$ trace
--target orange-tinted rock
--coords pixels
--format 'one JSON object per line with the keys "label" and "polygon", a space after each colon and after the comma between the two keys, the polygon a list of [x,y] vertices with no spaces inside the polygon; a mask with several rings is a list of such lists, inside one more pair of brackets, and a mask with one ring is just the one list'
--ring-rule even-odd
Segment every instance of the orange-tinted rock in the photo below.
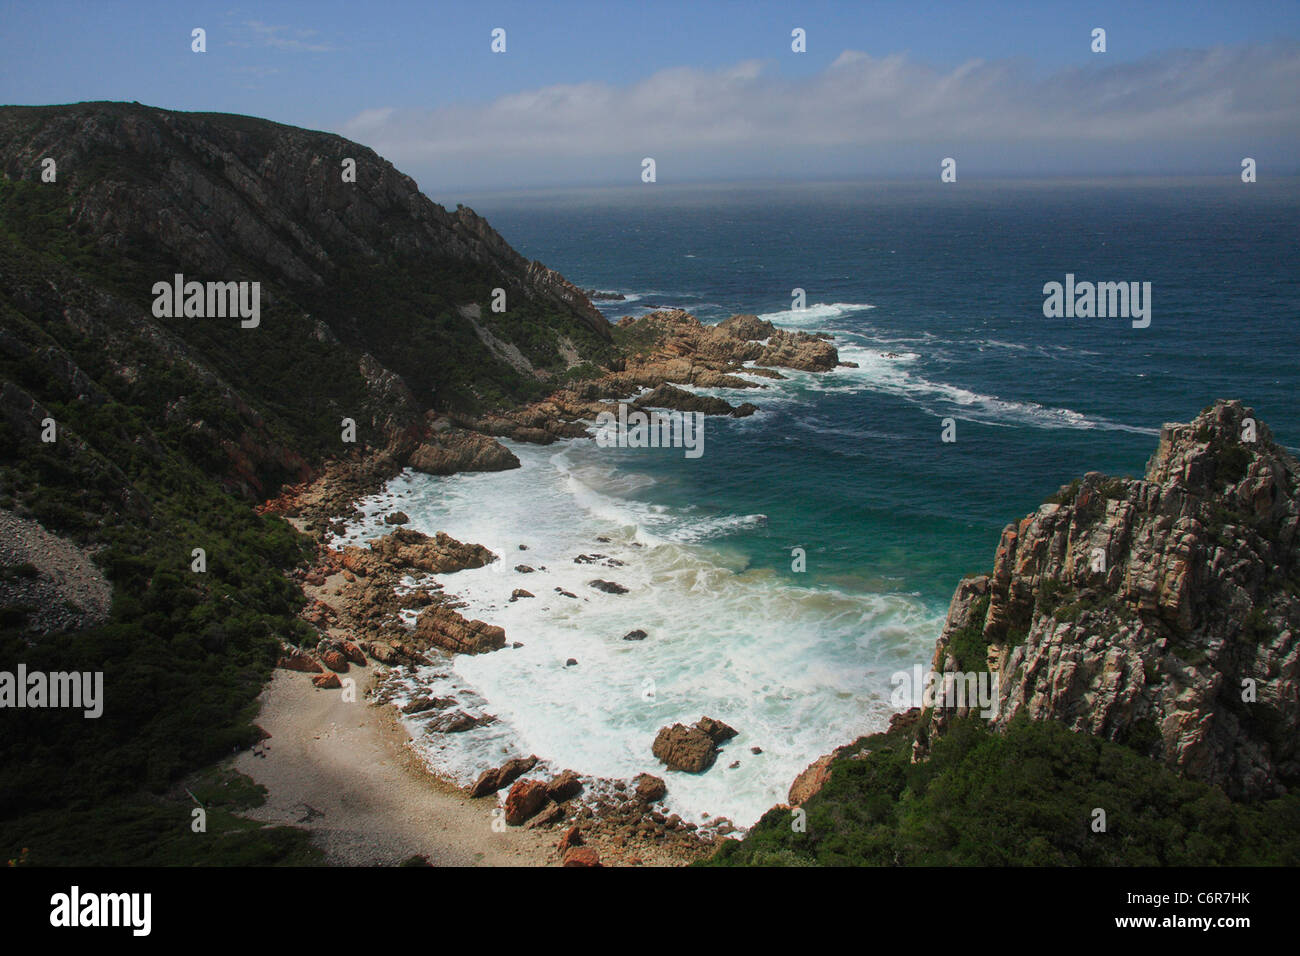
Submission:
{"label": "orange-tinted rock", "polygon": [[520,780],[513,785],[505,801],[505,818],[508,825],[515,826],[522,824],[541,809],[546,803],[548,799],[546,783],[538,780]]}
{"label": "orange-tinted rock", "polygon": [[279,658],[276,666],[282,668],[295,671],[309,673],[318,673],[322,671],[320,664],[303,652],[297,652],[284,655]]}
{"label": "orange-tinted rock", "polygon": [[578,846],[568,849],[563,858],[562,867],[598,867],[602,866],[598,852],[594,848],[585,846]]}

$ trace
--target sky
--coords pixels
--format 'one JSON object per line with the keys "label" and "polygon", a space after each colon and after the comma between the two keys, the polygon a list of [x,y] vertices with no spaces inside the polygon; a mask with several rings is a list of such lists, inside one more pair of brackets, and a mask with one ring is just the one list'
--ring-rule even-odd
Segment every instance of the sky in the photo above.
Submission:
{"label": "sky", "polygon": [[[342,134],[374,149],[417,180],[430,196],[452,191],[639,183],[645,157],[654,158],[657,182],[938,177],[943,158],[955,158],[959,177],[1238,174],[1243,156],[1255,158],[1260,175],[1300,173],[1300,0],[1215,2],[868,2],[807,3],[607,0],[603,2],[239,2],[0,0],[0,104],[43,104],[98,100],[136,101],[169,109],[241,113]],[[191,51],[193,28],[206,30],[206,53]],[[791,50],[794,29],[806,31],[806,53]],[[505,30],[505,52],[492,52],[492,30]],[[1093,51],[1095,28],[1105,29],[1105,52]]]}

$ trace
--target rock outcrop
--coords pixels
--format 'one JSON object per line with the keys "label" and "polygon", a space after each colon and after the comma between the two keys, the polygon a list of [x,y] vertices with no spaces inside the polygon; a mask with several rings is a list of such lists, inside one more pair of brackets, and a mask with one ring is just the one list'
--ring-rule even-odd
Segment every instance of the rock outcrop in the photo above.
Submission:
{"label": "rock outcrop", "polygon": [[[1114,479],[1091,472],[1002,533],[991,574],[965,579],[957,589],[931,665],[936,673],[991,671],[999,680],[995,729],[1022,713],[1127,744],[1237,798],[1268,798],[1300,783],[1300,472],[1296,459],[1272,440],[1269,429],[1238,401],[1219,401],[1189,424],[1166,424],[1143,479]],[[914,754],[921,759],[952,717],[969,711],[951,697],[928,713],[919,730]]]}
{"label": "rock outcrop", "polygon": [[452,652],[474,654],[490,652],[504,647],[506,642],[504,628],[477,620],[468,620],[454,610],[444,606],[434,606],[421,613],[417,621],[415,634],[418,639]]}
{"label": "rock outcrop", "polygon": [[720,721],[703,716],[695,725],[687,726],[679,723],[660,729],[652,746],[653,755],[671,769],[692,773],[701,773],[709,769],[716,761],[720,744],[737,735],[737,731]]}

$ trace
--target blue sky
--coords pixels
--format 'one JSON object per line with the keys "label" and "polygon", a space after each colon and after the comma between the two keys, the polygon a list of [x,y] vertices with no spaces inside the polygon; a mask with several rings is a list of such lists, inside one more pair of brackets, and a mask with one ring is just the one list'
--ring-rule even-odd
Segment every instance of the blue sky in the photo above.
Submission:
{"label": "blue sky", "polygon": [[[951,154],[964,174],[1211,173],[1250,154],[1266,169],[1296,171],[1300,90],[1300,2],[970,3],[574,2],[480,3],[286,2],[282,3],[76,2],[0,2],[0,103],[35,104],[97,99],[132,100],[175,109],[238,112],[341,133],[371,146],[425,184],[478,188],[636,181],[643,156],[655,156],[661,181],[804,176],[923,176]],[[206,28],[208,52],[190,52],[190,30]],[[806,29],[808,53],[791,53],[790,30]],[[507,29],[506,54],[489,49],[492,28]],[[1106,28],[1107,53],[1091,52],[1091,29]]]}

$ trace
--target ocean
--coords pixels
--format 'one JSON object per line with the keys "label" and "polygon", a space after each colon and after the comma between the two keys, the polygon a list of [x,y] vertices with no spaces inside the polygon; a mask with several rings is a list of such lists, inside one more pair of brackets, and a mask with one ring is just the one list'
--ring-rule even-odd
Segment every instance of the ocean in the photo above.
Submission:
{"label": "ocean", "polygon": [[[669,810],[695,822],[722,815],[745,827],[784,797],[792,778],[820,754],[888,724],[894,673],[928,663],[954,588],[964,574],[989,570],[1001,530],[1087,470],[1139,477],[1166,421],[1188,421],[1217,397],[1243,398],[1288,448],[1300,446],[1295,388],[1300,357],[1300,182],[1243,183],[1230,175],[1219,179],[919,183],[664,185],[464,196],[523,255],[543,261],[581,287],[623,293],[625,301],[596,303],[610,319],[676,306],[709,323],[751,312],[782,327],[832,333],[846,367],[824,374],[793,372],[761,389],[710,391],[761,408],[748,419],[709,418],[699,459],[675,449],[607,449],[582,440],[539,447],[507,442],[524,466],[511,472],[435,477],[406,473],[364,506],[368,517],[348,530],[354,542],[383,533],[382,515],[400,506],[419,530],[482,543],[503,556],[497,565],[440,579],[468,605],[461,613],[504,626],[513,648],[422,672],[420,685],[499,720],[463,734],[418,735],[417,744],[435,769],[463,781],[515,754],[536,753],[551,769],[622,778],[644,771],[667,777]],[[1151,283],[1151,324],[1137,329],[1128,318],[1045,318],[1043,286],[1075,281]],[[658,728],[706,714],[741,731],[705,775],[666,773],[650,753]],[[616,581],[630,592],[611,596],[588,586],[594,577]],[[527,588],[536,598],[509,601],[514,588]],[[952,419],[955,441],[941,441],[945,419]],[[805,309],[792,309],[795,288],[805,292]]]}

